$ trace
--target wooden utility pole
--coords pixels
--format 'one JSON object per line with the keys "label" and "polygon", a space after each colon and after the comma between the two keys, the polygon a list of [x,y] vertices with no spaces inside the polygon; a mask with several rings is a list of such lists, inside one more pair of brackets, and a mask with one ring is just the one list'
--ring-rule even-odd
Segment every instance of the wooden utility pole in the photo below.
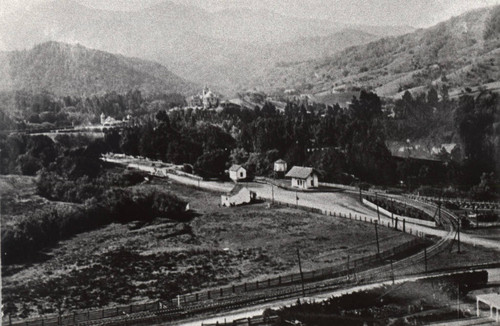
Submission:
{"label": "wooden utility pole", "polygon": [[393,267],[393,262],[392,258],[390,262],[391,266],[391,272],[392,284],[396,283],[395,282],[395,279]]}
{"label": "wooden utility pole", "polygon": [[348,279],[350,279],[350,255],[348,255],[347,260],[347,269]]}
{"label": "wooden utility pole", "polygon": [[439,223],[442,224],[441,208],[442,202],[441,204],[441,200],[438,204],[438,215]]}
{"label": "wooden utility pole", "polygon": [[379,243],[378,232],[377,225],[378,227],[378,223],[376,220],[374,224],[375,226],[376,241],[377,247],[377,255],[380,255]]}
{"label": "wooden utility pole", "polygon": [[425,272],[429,271],[428,270],[427,259],[427,249],[425,246],[424,251],[424,258],[425,268]]}
{"label": "wooden utility pole", "polygon": [[375,201],[377,209],[377,211],[378,221],[380,222],[379,204],[378,203],[378,195],[376,191],[375,193]]}
{"label": "wooden utility pole", "polygon": [[460,250],[460,226],[461,222],[460,224],[460,219],[458,219],[457,224],[457,233],[458,239],[457,237],[458,243],[458,253],[462,252]]}
{"label": "wooden utility pole", "polygon": [[301,262],[299,248],[297,248],[297,252],[299,267],[300,274],[301,278],[302,290],[303,297],[305,297],[305,293],[304,282],[303,274],[301,264]]}
{"label": "wooden utility pole", "polygon": [[360,185],[359,187],[359,199],[361,203],[362,201],[362,190]]}
{"label": "wooden utility pole", "polygon": [[299,198],[296,190],[295,194],[296,200],[296,205],[298,208],[298,202]]}
{"label": "wooden utility pole", "polygon": [[274,186],[275,185],[271,184],[272,188],[272,202],[274,205]]}

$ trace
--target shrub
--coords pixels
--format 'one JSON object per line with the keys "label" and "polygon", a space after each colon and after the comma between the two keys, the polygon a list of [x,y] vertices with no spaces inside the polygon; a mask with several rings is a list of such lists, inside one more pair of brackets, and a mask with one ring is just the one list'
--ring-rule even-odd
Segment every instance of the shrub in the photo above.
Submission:
{"label": "shrub", "polygon": [[119,222],[123,223],[135,220],[149,221],[158,216],[179,220],[183,220],[187,217],[184,213],[186,203],[171,194],[157,191],[133,191],[129,189],[112,189],[105,192],[97,199],[89,201],[86,205],[79,208],[43,210],[32,215],[24,217],[20,222],[13,226],[2,229],[1,247],[2,261],[6,264],[19,262],[33,257],[39,250],[52,245],[65,238],[114,222]]}

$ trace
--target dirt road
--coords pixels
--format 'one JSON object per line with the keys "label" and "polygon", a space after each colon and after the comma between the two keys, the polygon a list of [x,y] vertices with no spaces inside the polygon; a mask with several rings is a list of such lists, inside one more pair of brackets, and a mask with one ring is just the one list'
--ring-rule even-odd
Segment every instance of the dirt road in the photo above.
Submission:
{"label": "dirt road", "polygon": [[[247,187],[256,193],[258,197],[268,200],[274,200],[293,205],[299,205],[334,213],[338,216],[338,214],[357,216],[367,220],[379,220],[376,212],[361,204],[353,194],[348,194],[341,191],[337,192],[298,192],[283,189],[267,184],[252,182],[246,183]],[[174,181],[214,191],[224,192],[228,192],[234,187],[234,183],[228,182],[200,181],[177,175],[169,174],[169,178]],[[476,246],[482,246],[488,248],[500,250],[500,244],[498,241],[476,237],[472,235],[462,233],[460,237],[462,242]],[[406,232],[410,232],[415,235],[418,232],[443,238],[449,236],[449,231],[408,223],[405,226]],[[380,215],[379,225],[386,226],[395,227],[391,218]],[[400,220],[397,227],[398,231],[403,229],[403,224]]]}

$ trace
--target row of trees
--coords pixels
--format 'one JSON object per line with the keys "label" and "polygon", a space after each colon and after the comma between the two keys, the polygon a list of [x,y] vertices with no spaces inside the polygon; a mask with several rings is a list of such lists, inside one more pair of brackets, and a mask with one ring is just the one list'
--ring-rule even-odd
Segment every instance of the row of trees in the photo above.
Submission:
{"label": "row of trees", "polygon": [[[122,113],[147,105],[147,109],[138,122],[121,131],[110,131],[101,144],[102,150],[138,155],[180,164],[190,164],[197,173],[205,177],[222,177],[226,168],[232,163],[243,164],[252,174],[269,175],[272,170],[272,162],[281,157],[291,165],[309,165],[318,169],[325,181],[346,182],[352,181],[351,175],[368,182],[380,184],[393,184],[400,180],[413,180],[415,185],[430,183],[453,184],[468,188],[479,183],[480,174],[493,172],[499,166],[498,141],[498,95],[486,92],[477,98],[465,94],[458,100],[449,100],[446,90],[431,89],[426,94],[413,96],[407,91],[402,99],[386,105],[385,109],[392,106],[395,116],[391,118],[383,114],[381,99],[375,94],[363,91],[358,98],[353,98],[349,107],[345,109],[320,104],[288,103],[281,114],[270,101],[252,111],[228,105],[221,112],[184,110],[166,112],[166,106],[181,102],[181,98],[166,95],[144,100],[139,92],[130,92],[125,95],[110,94],[85,100],[94,108],[92,114],[97,117],[110,102]],[[18,136],[0,140],[2,152],[2,173],[33,174],[57,155],[51,145],[42,138]],[[461,143],[454,157],[441,153],[447,165],[445,173],[435,170],[434,166],[393,161],[385,145],[385,138],[402,140],[427,138]],[[42,110],[53,105],[42,97],[31,105]],[[79,99],[69,97],[60,100],[66,105],[78,105]],[[87,154],[81,156],[81,165],[92,167],[84,161]],[[160,101],[164,105],[150,107],[156,101]],[[17,102],[24,103],[21,96]]]}
{"label": "row of trees", "polygon": [[252,110],[228,108],[219,113],[211,111],[173,111],[168,114],[164,111],[159,111],[154,120],[152,119],[140,126],[130,127],[119,132],[115,131],[107,135],[108,142],[115,151],[176,163],[185,163],[193,165],[195,172],[205,177],[221,177],[228,166],[233,163],[244,164],[253,174],[268,175],[272,172],[272,163],[281,156],[291,165],[311,165],[320,170],[326,180],[337,181],[347,174],[353,174],[369,182],[388,184],[395,181],[394,164],[388,151],[385,146],[384,130],[381,121],[381,102],[378,96],[372,93],[361,92],[360,99],[354,99],[348,110],[343,110],[338,107],[308,107],[290,103],[286,106],[284,114],[279,113],[271,102],[266,102],[263,107]]}

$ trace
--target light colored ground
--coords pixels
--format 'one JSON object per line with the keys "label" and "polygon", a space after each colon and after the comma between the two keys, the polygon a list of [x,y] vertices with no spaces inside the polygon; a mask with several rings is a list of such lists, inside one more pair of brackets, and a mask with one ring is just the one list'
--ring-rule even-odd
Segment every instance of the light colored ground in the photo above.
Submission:
{"label": "light colored ground", "polygon": [[[286,190],[266,184],[256,183],[247,183],[247,187],[256,192],[257,196],[269,200],[273,199],[293,205],[297,204],[308,207],[315,208],[344,215],[350,213],[373,219],[377,219],[377,213],[364,206],[352,195],[347,195],[341,192],[297,192]],[[229,192],[235,184],[229,182],[197,181],[189,178],[175,175],[169,175],[169,178],[175,181],[216,191]],[[500,251],[500,245],[498,241],[486,238],[479,237],[469,234],[461,234],[461,241],[472,245],[495,249]],[[418,232],[422,232],[428,235],[438,236],[442,238],[448,236],[448,231],[407,223],[407,230],[413,233]],[[382,225],[386,226],[391,223],[391,219],[381,215],[380,220]],[[397,228],[402,229],[402,223]],[[298,202],[296,199],[297,195],[299,198]]]}

